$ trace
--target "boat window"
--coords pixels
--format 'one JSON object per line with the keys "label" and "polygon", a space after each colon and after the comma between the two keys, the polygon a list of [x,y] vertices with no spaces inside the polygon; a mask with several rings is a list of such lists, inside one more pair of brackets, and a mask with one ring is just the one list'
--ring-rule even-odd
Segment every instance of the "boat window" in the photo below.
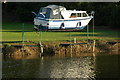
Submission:
{"label": "boat window", "polygon": [[87,14],[85,13],[83,13],[83,17],[87,17]]}
{"label": "boat window", "polygon": [[81,17],[82,17],[82,14],[80,13],[72,13],[70,17],[70,18]]}
{"label": "boat window", "polygon": [[81,17],[81,13],[77,13],[77,17]]}
{"label": "boat window", "polygon": [[72,13],[70,17],[70,18],[74,18],[77,17],[76,14],[77,13]]}
{"label": "boat window", "polygon": [[[46,16],[47,9],[43,8],[41,8],[39,12],[38,17],[45,18]],[[42,14],[41,15],[41,13],[42,13]],[[44,16],[43,17],[43,15],[44,15]]]}

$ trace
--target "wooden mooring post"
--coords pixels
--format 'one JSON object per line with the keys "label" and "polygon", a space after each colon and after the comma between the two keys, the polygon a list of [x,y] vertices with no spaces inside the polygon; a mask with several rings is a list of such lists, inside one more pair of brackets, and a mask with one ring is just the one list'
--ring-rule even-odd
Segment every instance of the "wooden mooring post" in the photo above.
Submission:
{"label": "wooden mooring post", "polygon": [[22,25],[22,55],[24,55],[24,22]]}
{"label": "wooden mooring post", "polygon": [[44,48],[43,50],[43,46],[40,41],[40,54],[42,57],[44,50],[43,52]]}
{"label": "wooden mooring post", "polygon": [[42,30],[40,30],[40,43],[39,41],[40,49],[40,56],[42,56],[44,52],[43,46],[42,43]]}
{"label": "wooden mooring post", "polygon": [[95,50],[95,45],[96,43],[94,39],[93,42],[93,56],[95,56],[95,52],[94,54]]}
{"label": "wooden mooring post", "polygon": [[69,31],[69,36],[70,48],[70,53],[72,58],[72,46],[71,43],[72,45],[71,41],[72,43],[71,38],[71,31]]}
{"label": "wooden mooring post", "polygon": [[93,40],[93,53],[95,50],[95,44],[96,44],[95,40]]}
{"label": "wooden mooring post", "polygon": [[76,43],[77,42],[75,37],[74,39],[74,43]]}

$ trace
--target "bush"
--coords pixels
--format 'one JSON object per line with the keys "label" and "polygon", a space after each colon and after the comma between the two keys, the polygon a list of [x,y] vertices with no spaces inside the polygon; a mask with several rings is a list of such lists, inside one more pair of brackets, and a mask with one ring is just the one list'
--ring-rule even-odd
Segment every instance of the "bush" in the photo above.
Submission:
{"label": "bush", "polygon": [[3,46],[5,48],[11,47],[11,44],[7,43],[4,43]]}

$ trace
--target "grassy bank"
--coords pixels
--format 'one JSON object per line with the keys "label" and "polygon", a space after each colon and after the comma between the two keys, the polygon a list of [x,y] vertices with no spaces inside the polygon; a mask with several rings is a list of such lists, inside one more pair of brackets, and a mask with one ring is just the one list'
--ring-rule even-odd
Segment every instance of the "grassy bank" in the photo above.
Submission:
{"label": "grassy bank", "polygon": [[[87,37],[87,33],[85,28],[82,32],[42,32],[42,37],[40,35],[40,33],[35,33],[37,32],[33,31],[33,24],[31,23],[25,23],[24,26],[24,40],[27,41],[40,41],[40,39],[40,37],[42,41],[66,41],[73,40],[75,38],[78,40],[86,40],[87,38],[91,39],[102,40],[113,40],[120,39],[120,37],[118,35],[119,32],[117,30],[109,29],[96,28],[96,25],[95,27],[95,31],[94,35],[95,35],[93,38],[93,33],[91,28],[89,31],[89,37]],[[3,23],[2,26],[2,41],[21,41],[22,39],[22,23]]]}

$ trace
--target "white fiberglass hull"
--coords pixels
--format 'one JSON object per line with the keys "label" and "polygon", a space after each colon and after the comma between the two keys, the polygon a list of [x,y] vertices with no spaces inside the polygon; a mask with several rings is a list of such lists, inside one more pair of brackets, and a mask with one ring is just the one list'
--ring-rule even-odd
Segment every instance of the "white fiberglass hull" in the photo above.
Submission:
{"label": "white fiberglass hull", "polygon": [[67,19],[50,19],[36,18],[34,20],[34,24],[35,26],[40,28],[41,29],[81,29],[81,30],[85,28],[86,24],[87,26],[88,24],[92,18],[91,16],[89,17],[81,18]]}

